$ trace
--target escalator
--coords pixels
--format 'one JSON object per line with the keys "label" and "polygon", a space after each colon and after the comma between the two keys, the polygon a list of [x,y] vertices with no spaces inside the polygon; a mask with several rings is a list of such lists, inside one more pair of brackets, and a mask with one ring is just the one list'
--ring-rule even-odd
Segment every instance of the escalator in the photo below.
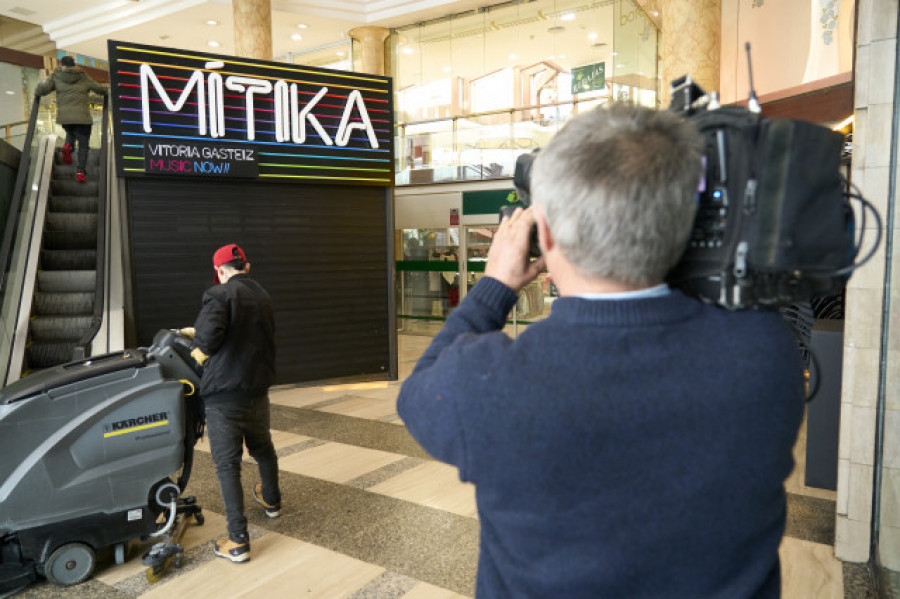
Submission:
{"label": "escalator", "polygon": [[74,164],[63,164],[57,136],[51,133],[34,135],[40,99],[36,97],[7,223],[0,248],[2,323],[0,330],[0,387],[34,371],[80,359],[110,348],[94,342],[108,309],[109,207],[107,177],[109,156],[108,103],[104,98],[101,125],[101,149],[90,149],[87,168],[88,182],[76,182]]}
{"label": "escalator", "polygon": [[[75,180],[75,164],[62,164],[60,152],[55,152],[36,281],[22,372],[55,366],[72,360],[78,343],[92,329],[97,273],[97,229],[100,186],[96,179],[81,183]],[[87,169],[89,173],[99,173],[100,151],[91,149]]]}

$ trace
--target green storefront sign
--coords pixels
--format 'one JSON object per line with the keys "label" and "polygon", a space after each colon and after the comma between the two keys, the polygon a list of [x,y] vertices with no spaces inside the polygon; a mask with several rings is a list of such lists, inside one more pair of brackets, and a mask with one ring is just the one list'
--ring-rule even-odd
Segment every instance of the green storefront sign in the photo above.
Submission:
{"label": "green storefront sign", "polygon": [[605,87],[605,63],[602,62],[573,68],[572,73],[571,92],[575,94],[604,89]]}
{"label": "green storefront sign", "polygon": [[463,206],[462,215],[499,214],[500,207],[506,205],[523,206],[515,190],[481,190],[483,191],[463,192]]}

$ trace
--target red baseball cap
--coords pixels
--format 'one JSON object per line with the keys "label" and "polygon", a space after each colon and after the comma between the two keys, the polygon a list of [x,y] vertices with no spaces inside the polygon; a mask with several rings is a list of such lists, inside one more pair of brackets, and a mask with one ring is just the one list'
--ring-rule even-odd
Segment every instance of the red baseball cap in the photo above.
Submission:
{"label": "red baseball cap", "polygon": [[[219,248],[214,254],[213,259],[214,268],[217,268],[227,263],[237,260],[248,261],[244,252],[237,244],[229,244]],[[216,284],[220,283],[217,271],[214,275],[214,279]]]}

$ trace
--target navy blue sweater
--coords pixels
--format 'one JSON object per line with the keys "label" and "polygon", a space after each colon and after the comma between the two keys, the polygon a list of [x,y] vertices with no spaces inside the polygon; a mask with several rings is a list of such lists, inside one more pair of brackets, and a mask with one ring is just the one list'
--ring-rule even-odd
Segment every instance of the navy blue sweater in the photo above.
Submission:
{"label": "navy blue sweater", "polygon": [[517,296],[506,286],[485,276],[451,315],[400,391],[397,410],[411,433],[433,457],[457,466],[462,480],[475,483],[481,529],[477,597],[629,598],[715,598],[776,597],[780,594],[778,549],[785,525],[784,481],[793,467],[792,449],[803,414],[802,366],[791,332],[776,312],[729,312],[674,292],[664,297],[617,301],[559,298],[547,319],[532,325],[514,341],[500,331]]}

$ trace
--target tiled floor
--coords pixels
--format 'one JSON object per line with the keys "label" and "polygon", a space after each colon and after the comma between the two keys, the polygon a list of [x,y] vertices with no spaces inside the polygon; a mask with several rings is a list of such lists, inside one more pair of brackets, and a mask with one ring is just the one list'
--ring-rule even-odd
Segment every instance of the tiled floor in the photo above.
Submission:
{"label": "tiled floor", "polygon": [[[408,435],[396,415],[394,404],[400,382],[378,382],[344,385],[279,388],[271,391],[273,439],[279,454],[284,505],[282,518],[269,521],[251,499],[248,491],[259,477],[251,459],[245,455],[244,483],[253,557],[248,564],[234,565],[212,556],[211,541],[225,532],[223,510],[206,440],[198,444],[194,471],[188,491],[197,496],[206,516],[206,525],[189,527],[183,542],[185,549],[183,568],[173,570],[153,586],[148,585],[139,558],[146,546],[131,546],[126,563],[115,567],[109,555],[102,554],[93,580],[66,590],[39,583],[17,596],[25,597],[320,597],[439,599],[473,596],[478,545],[478,525],[473,486],[459,482],[455,469],[431,459]],[[847,569],[833,556],[834,493],[805,487],[799,470],[787,483],[789,494],[789,525],[781,550],[785,599],[820,599],[862,596],[850,591]],[[399,340],[401,380],[407,376],[430,339],[424,336],[401,335]],[[798,468],[803,466],[803,437],[797,449]]]}

